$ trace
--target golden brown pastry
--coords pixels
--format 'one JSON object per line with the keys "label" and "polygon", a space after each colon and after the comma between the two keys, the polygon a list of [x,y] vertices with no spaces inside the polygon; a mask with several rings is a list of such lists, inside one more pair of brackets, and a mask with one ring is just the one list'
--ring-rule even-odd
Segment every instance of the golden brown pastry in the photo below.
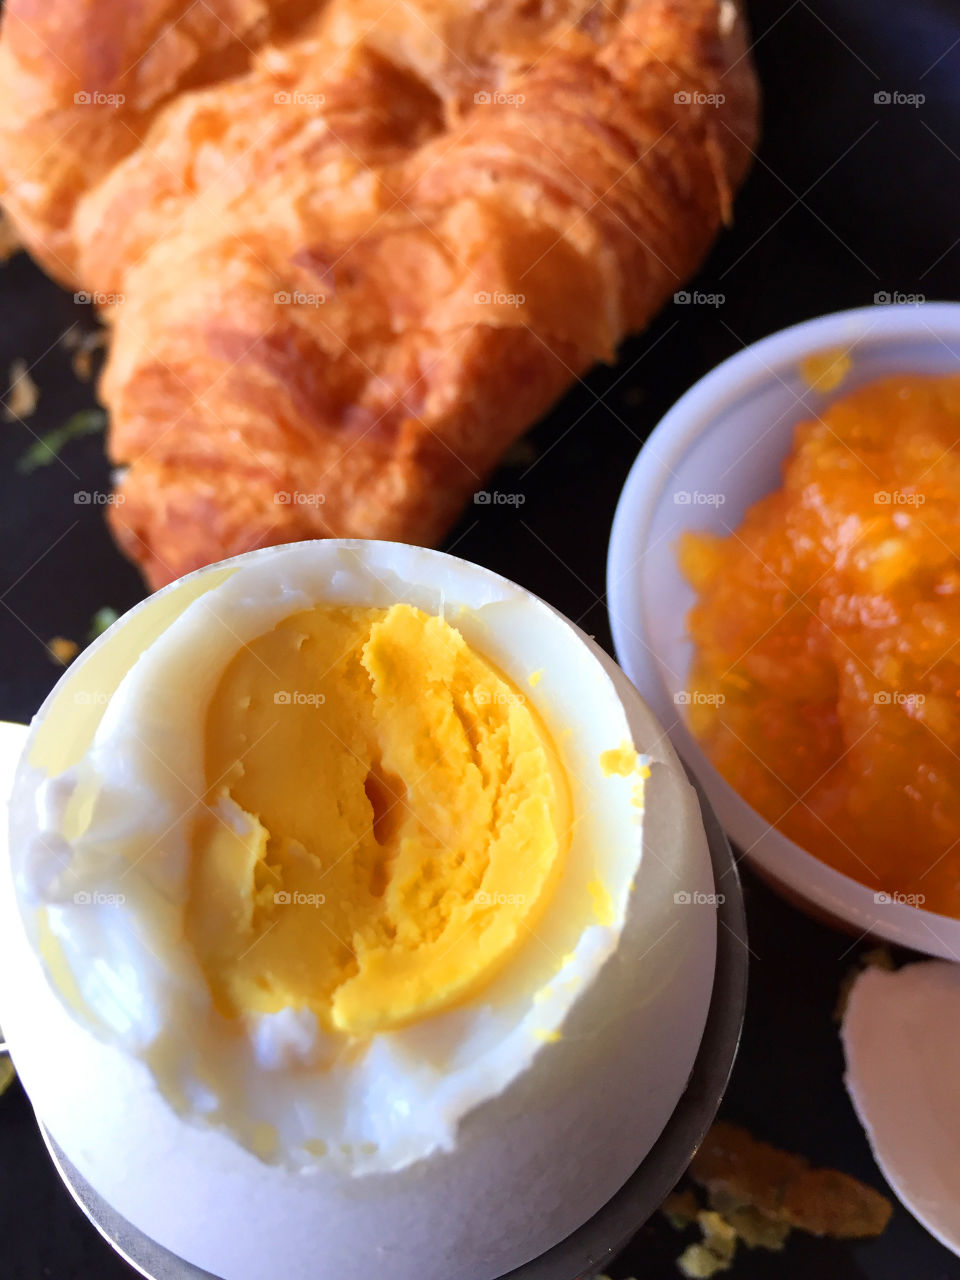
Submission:
{"label": "golden brown pastry", "polygon": [[257,546],[315,536],[367,536],[433,544],[509,445],[595,360],[611,360],[622,337],[640,328],[696,268],[728,213],[754,138],[757,96],[739,16],[731,0],[367,0],[223,0],[203,5],[184,0],[7,0],[0,35],[0,163],[4,204],[32,255],[67,286],[96,292],[114,332],[100,393],[111,414],[110,456],[124,471],[111,519],[116,538],[154,587],[204,563]]}

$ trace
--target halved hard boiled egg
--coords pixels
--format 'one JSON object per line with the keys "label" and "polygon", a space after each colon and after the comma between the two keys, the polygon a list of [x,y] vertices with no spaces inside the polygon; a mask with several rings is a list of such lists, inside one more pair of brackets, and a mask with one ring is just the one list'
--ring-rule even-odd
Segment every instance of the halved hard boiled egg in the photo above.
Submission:
{"label": "halved hard boiled egg", "polygon": [[712,985],[716,927],[709,860],[696,797],[662,731],[616,666],[570,622],[516,584],[453,557],[395,543],[327,541],[266,549],[190,574],[125,615],[63,677],[33,722],[11,796],[10,856],[0,888],[0,965],[18,978],[3,994],[0,1018],[34,1107],[72,1164],[121,1215],[172,1252],[224,1279],[494,1280],[566,1237],[613,1196],[655,1141],[681,1094],[699,1046]]}

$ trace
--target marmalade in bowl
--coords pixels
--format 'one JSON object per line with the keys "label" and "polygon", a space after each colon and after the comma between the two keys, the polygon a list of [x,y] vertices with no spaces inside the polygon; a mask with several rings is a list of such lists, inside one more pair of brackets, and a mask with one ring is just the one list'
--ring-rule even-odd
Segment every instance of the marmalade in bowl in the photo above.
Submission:
{"label": "marmalade in bowl", "polygon": [[810,853],[875,890],[943,914],[960,917],[960,375],[888,377],[841,396],[820,418],[798,425],[780,488],[754,504],[730,536],[686,533],[680,547],[681,567],[699,597],[688,618],[695,652],[687,710],[691,729],[718,770],[763,817]]}

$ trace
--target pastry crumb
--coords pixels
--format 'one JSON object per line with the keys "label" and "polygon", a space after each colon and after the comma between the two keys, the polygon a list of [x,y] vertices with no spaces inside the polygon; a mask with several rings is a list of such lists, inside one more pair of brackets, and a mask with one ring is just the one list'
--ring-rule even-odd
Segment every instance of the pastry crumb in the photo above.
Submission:
{"label": "pastry crumb", "polygon": [[17,357],[11,364],[8,377],[8,389],[3,408],[3,417],[5,421],[10,422],[21,420],[31,416],[35,411],[39,400],[39,389],[31,377],[25,360]]}
{"label": "pastry crumb", "polygon": [[107,346],[107,330],[102,328],[86,331],[74,326],[65,333],[61,341],[65,349],[71,353],[71,363],[74,374],[80,382],[89,382],[93,374],[93,360],[95,355]]}
{"label": "pastry crumb", "polygon": [[677,1260],[677,1265],[682,1274],[692,1280],[708,1280],[716,1274],[730,1270],[732,1266],[732,1259],[725,1259],[715,1254],[703,1244],[691,1244]]}
{"label": "pastry crumb", "polygon": [[684,1230],[695,1221],[700,1210],[700,1205],[694,1192],[690,1188],[680,1191],[675,1191],[666,1199],[661,1207],[661,1211],[676,1230]]}
{"label": "pastry crumb", "polygon": [[753,1138],[746,1130],[724,1121],[714,1125],[691,1164],[691,1176],[714,1198],[731,1207],[751,1207],[768,1218],[815,1235],[843,1239],[866,1238],[882,1234],[889,1222],[893,1206],[885,1196],[850,1176],[834,1170],[813,1168],[806,1158],[779,1149]]}
{"label": "pastry crumb", "polygon": [[0,1057],[0,1096],[4,1093],[16,1077],[16,1073],[11,1059],[7,1053]]}
{"label": "pastry crumb", "polygon": [[689,1280],[704,1280],[731,1269],[738,1245],[775,1252],[782,1251],[793,1229],[840,1239],[857,1239],[880,1235],[888,1224],[893,1209],[886,1197],[848,1175],[833,1170],[813,1168],[808,1160],[754,1139],[745,1129],[720,1121],[710,1131],[690,1167],[690,1176],[706,1195],[706,1207],[692,1187],[675,1190],[662,1204],[661,1211],[675,1229],[682,1232],[696,1223],[703,1238],[689,1245],[677,1260],[678,1270]]}
{"label": "pastry crumb", "polygon": [[47,647],[50,656],[61,665],[66,666],[74,659],[79,651],[79,645],[72,641],[63,637],[57,636],[49,641]]}

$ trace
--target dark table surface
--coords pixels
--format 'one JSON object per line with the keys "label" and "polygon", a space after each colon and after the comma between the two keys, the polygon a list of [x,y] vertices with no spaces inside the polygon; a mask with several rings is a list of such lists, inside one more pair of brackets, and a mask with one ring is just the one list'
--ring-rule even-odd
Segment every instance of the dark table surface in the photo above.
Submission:
{"label": "dark table surface", "polygon": [[[459,554],[505,573],[551,601],[611,648],[603,586],[606,543],[618,493],[643,439],[674,400],[717,362],[779,327],[828,311],[874,303],[876,294],[920,293],[930,300],[960,298],[960,5],[950,0],[755,0],[750,6],[756,59],[766,94],[764,136],[751,177],[737,204],[735,226],[723,237],[695,284],[702,292],[723,294],[720,307],[669,305],[648,332],[626,344],[617,367],[595,370],[530,435],[535,457],[508,467],[490,486],[524,494],[524,505],[473,507],[447,542]],[[112,547],[98,507],[74,503],[75,491],[108,489],[108,472],[98,437],[76,441],[58,461],[25,478],[13,468],[32,438],[94,403],[93,387],[76,380],[60,338],[71,326],[92,327],[91,315],[19,255],[0,271],[0,379],[17,356],[25,359],[42,395],[29,423],[0,426],[0,718],[28,721],[59,674],[45,647],[54,635],[85,643],[93,613],[104,605],[123,611],[144,594],[139,578]],[[770,1141],[884,1187],[842,1085],[842,1056],[832,1015],[840,982],[862,944],[818,924],[781,902],[747,872],[745,886],[751,949],[751,986],[743,1044],[722,1113]],[[49,1163],[26,1098],[17,1084],[0,1101],[0,1277],[19,1279],[132,1276],[74,1206]],[[783,1254],[743,1251],[734,1265],[741,1280],[816,1276],[823,1280],[942,1280],[960,1276],[960,1264],[898,1206],[890,1228],[878,1241],[850,1246],[796,1235]],[[659,1217],[642,1229],[612,1275],[676,1278],[674,1261],[685,1242]],[[884,94],[924,95],[918,106],[875,100]],[[65,1087],[84,1090],[64,1063]]]}

